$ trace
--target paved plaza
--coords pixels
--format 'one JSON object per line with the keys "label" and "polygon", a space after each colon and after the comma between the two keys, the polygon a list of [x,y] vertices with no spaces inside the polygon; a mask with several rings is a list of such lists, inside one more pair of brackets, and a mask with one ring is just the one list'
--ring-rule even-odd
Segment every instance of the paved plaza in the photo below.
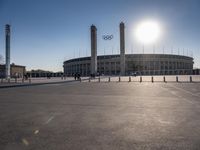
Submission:
{"label": "paved plaza", "polygon": [[94,150],[166,150],[198,150],[200,146],[200,83],[181,83],[171,82],[167,83],[161,82],[102,82],[85,82],[70,82],[21,87],[7,88],[0,89],[0,150]]}

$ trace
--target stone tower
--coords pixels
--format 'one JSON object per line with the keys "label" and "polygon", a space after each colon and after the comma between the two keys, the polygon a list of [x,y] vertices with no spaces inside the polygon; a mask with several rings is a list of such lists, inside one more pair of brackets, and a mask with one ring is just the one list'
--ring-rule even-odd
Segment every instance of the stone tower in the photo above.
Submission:
{"label": "stone tower", "polygon": [[7,24],[5,26],[5,48],[6,62],[6,69],[5,72],[6,70],[5,74],[7,79],[10,78],[10,26],[11,25]]}
{"label": "stone tower", "polygon": [[92,25],[91,28],[91,74],[96,74],[97,72],[97,30],[96,26]]}
{"label": "stone tower", "polygon": [[121,22],[120,25],[120,75],[124,76],[125,74],[125,26],[123,22]]}

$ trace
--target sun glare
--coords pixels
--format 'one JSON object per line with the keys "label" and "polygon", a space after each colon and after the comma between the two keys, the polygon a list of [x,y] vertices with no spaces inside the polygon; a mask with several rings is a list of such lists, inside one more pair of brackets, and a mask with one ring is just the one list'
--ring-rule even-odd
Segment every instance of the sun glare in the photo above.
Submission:
{"label": "sun glare", "polygon": [[149,44],[154,42],[159,38],[161,31],[160,26],[157,22],[153,21],[145,21],[143,22],[142,22],[137,26],[135,32],[134,30],[137,39],[142,43],[145,44]]}

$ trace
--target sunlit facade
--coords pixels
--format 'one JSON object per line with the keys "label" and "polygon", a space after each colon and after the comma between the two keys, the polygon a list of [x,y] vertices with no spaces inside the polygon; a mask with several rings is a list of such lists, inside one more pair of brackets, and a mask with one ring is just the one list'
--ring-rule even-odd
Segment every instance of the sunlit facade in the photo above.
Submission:
{"label": "sunlit facade", "polygon": [[[125,74],[127,75],[131,75],[135,73],[139,75],[173,75],[178,74],[176,75],[187,74],[192,74],[193,68],[193,59],[192,57],[176,55],[166,54],[126,54],[125,57]],[[103,56],[98,56],[97,59],[97,72],[102,75],[119,75],[120,73],[120,55],[107,55]],[[83,58],[78,58],[72,59],[65,61],[63,66],[64,68],[64,74],[68,76],[72,76],[75,73],[79,73],[83,76],[88,76],[92,73],[90,71],[91,65],[90,67],[91,58],[89,57],[81,57]]]}

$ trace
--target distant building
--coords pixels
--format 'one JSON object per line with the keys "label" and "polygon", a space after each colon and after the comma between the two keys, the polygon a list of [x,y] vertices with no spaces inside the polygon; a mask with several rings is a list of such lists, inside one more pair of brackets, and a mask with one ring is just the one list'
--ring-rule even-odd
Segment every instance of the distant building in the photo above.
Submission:
{"label": "distant building", "polygon": [[27,73],[28,77],[32,77],[36,78],[43,77],[59,77],[63,76],[63,72],[57,72],[47,71],[38,69],[36,70],[27,71]]}
{"label": "distant building", "polygon": [[[17,78],[15,77],[20,78],[24,77],[25,73],[26,75],[26,67],[25,66],[17,65],[15,65],[14,63],[10,65],[10,74],[11,78]],[[4,65],[0,65],[0,77],[3,78],[6,76],[6,66]]]}
{"label": "distant building", "polygon": [[[125,57],[125,75],[130,75],[136,73],[139,75],[182,75],[193,74],[193,58],[191,57],[178,55],[166,54],[126,54]],[[97,71],[99,74],[110,75],[120,75],[120,55],[106,55],[104,56],[97,56]],[[64,68],[64,74],[68,76],[71,76],[75,73],[79,73],[83,76],[89,76],[91,73],[90,66],[91,61],[91,57],[84,57],[82,58],[71,59],[66,61],[65,61],[63,66]]]}

